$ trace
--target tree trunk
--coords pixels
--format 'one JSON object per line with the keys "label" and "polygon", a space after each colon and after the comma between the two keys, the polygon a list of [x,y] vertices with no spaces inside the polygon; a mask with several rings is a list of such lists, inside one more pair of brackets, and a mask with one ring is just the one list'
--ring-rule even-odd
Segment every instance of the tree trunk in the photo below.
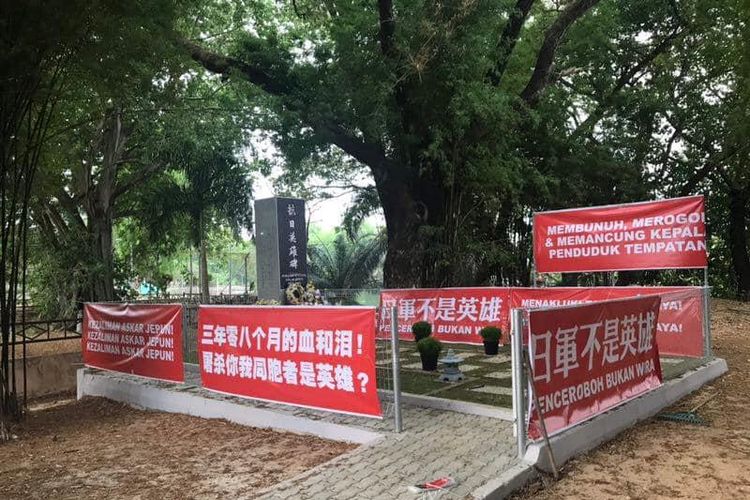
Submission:
{"label": "tree trunk", "polygon": [[93,287],[94,296],[92,300],[101,301],[110,301],[115,300],[114,283],[114,273],[113,240],[112,236],[113,226],[111,211],[107,209],[103,210],[97,210],[93,215],[90,225],[92,251],[98,262],[101,262],[101,272],[96,275]]}
{"label": "tree trunk", "polygon": [[748,251],[748,230],[747,211],[750,194],[744,189],[730,186],[729,193],[729,241],[733,266],[736,273],[738,298],[745,301],[750,300],[750,255]]}
{"label": "tree trunk", "polygon": [[[420,246],[417,235],[420,223],[411,217],[401,216],[386,216],[386,226],[388,243],[386,256],[384,264],[384,285],[389,288],[409,288],[421,286],[422,263]],[[399,204],[394,202],[387,210],[384,203],[384,213],[396,211]],[[406,206],[402,205],[405,212],[411,209],[410,203]]]}
{"label": "tree trunk", "polygon": [[207,251],[205,239],[201,227],[201,233],[199,249],[199,266],[200,284],[201,302],[206,304],[210,302],[210,297],[209,280],[207,264]]}
{"label": "tree trunk", "polygon": [[616,286],[626,286],[637,285],[639,284],[643,285],[644,275],[642,271],[619,271],[617,274]]}
{"label": "tree trunk", "polygon": [[[442,255],[437,245],[443,244],[443,234],[446,228],[444,217],[445,209],[443,205],[444,195],[437,183],[422,179],[410,182],[398,176],[393,172],[375,180],[386,222],[388,245],[384,268],[384,286],[391,288],[405,288],[435,286],[440,286],[447,276],[436,271],[435,264]],[[427,233],[422,230],[428,225],[434,230]]]}

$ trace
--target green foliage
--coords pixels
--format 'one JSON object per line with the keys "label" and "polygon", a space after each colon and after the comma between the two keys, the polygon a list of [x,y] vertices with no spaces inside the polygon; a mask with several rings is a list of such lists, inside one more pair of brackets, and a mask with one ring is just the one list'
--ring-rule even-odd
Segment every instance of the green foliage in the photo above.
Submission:
{"label": "green foliage", "polygon": [[497,342],[501,339],[502,332],[500,328],[491,326],[486,326],[481,329],[479,333],[482,337],[484,341],[491,342]]}
{"label": "green foliage", "polygon": [[350,239],[344,232],[336,232],[331,240],[324,242],[320,237],[316,237],[317,242],[309,244],[308,250],[309,258],[309,271],[311,280],[321,289],[351,289],[370,288],[379,286],[376,276],[376,272],[381,265],[385,249],[385,239],[383,234],[374,234],[360,233],[356,239]]}
{"label": "green foliage", "polygon": [[[56,308],[58,292],[70,303],[122,270],[157,281],[185,275],[188,247],[208,239],[209,253],[219,253],[227,233],[235,236],[250,225],[251,171],[274,176],[277,193],[325,198],[333,185],[357,193],[340,232],[324,243],[310,239],[310,272],[317,285],[328,288],[358,288],[378,285],[381,264],[389,286],[485,284],[493,274],[505,285],[527,284],[530,272],[531,214],[538,210],[630,201],[703,192],[708,198],[712,282],[719,294],[743,297],[750,289],[747,230],[750,152],[745,144],[750,122],[750,7],[747,0],[622,1],[600,2],[569,27],[556,45],[552,67],[536,100],[523,97],[548,29],[571,2],[552,8],[545,2],[534,3],[506,60],[500,41],[516,2],[450,0],[436,4],[409,0],[395,5],[392,53],[383,48],[377,3],[313,2],[155,0],[130,2],[76,0],[72,3],[20,2],[1,26],[6,38],[21,40],[3,51],[6,72],[54,47],[52,60],[65,62],[35,185],[31,213],[37,246],[32,262],[39,270],[32,292]],[[221,78],[193,65],[185,53],[185,39],[240,61],[223,70],[203,59]],[[679,284],[701,280],[694,272],[670,271],[629,274],[640,283]],[[382,207],[390,255],[382,265],[386,236],[366,236],[360,227],[366,217]],[[115,259],[96,258],[99,227],[115,225]],[[74,270],[75,278],[61,285],[55,264]],[[272,142],[279,154],[264,154],[265,142]],[[583,275],[581,281],[602,281],[598,275]],[[227,271],[209,266],[218,280]],[[119,126],[121,140],[109,140]]]}
{"label": "green foliage", "polygon": [[432,332],[432,325],[425,321],[419,321],[412,324],[411,330],[414,336],[415,341],[419,342],[421,340],[430,336]]}
{"label": "green foliage", "polygon": [[81,298],[82,291],[92,286],[94,275],[101,266],[91,256],[87,241],[77,235],[72,235],[70,239],[62,241],[60,246],[53,252],[37,238],[32,238],[29,249],[31,264],[29,272],[29,280],[31,301],[38,309],[39,316],[43,318],[73,318],[79,309],[78,302]]}
{"label": "green foliage", "polygon": [[[594,111],[625,68],[638,63],[638,57],[652,46],[639,38],[647,25],[656,40],[672,28],[675,18],[667,1],[654,6],[642,0],[635,5],[603,3],[574,23],[555,57],[555,70],[537,104],[531,106],[518,96],[530,78],[545,32],[560,14],[537,3],[526,21],[497,86],[487,77],[500,56],[497,44],[515,2],[463,2],[456,0],[434,5],[421,2],[400,3],[395,10],[394,55],[385,54],[376,32],[378,12],[376,3],[353,6],[344,2],[276,4],[241,13],[253,21],[255,30],[237,32],[203,45],[242,60],[265,77],[261,79],[238,67],[225,73],[257,84],[245,93],[259,109],[257,123],[284,156],[271,161],[284,172],[278,181],[294,193],[313,194],[310,180],[325,179],[324,185],[353,185],[357,194],[344,222],[351,237],[363,219],[386,201],[393,206],[383,207],[396,257],[388,262],[411,280],[400,285],[476,284],[495,274],[512,284],[526,283],[529,273],[530,232],[529,217],[533,210],[641,199],[652,195],[644,166],[641,126],[648,117],[648,109],[626,114],[616,123],[602,122],[602,134],[593,141],[572,131],[579,116]],[[633,107],[629,94],[621,99],[607,99],[606,109]],[[378,153],[363,153],[370,146],[383,153],[392,166],[384,167]],[[356,185],[354,181],[371,175],[376,185]],[[343,157],[334,144],[360,161]]]}
{"label": "green foliage", "polygon": [[422,357],[433,358],[438,357],[442,349],[442,345],[440,341],[431,336],[423,338],[417,342],[417,349]]}

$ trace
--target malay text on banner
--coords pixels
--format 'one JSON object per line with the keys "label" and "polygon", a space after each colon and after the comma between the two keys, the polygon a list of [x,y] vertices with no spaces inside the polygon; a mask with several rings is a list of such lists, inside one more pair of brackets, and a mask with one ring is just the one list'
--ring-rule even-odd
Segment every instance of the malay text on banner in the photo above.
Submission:
{"label": "malay text on banner", "polygon": [[182,383],[184,379],[182,340],[182,306],[178,304],[135,304],[113,303],[85,303],[82,342],[83,362],[87,366]]}
{"label": "malay text on banner", "polygon": [[541,438],[540,414],[543,419],[548,433],[552,435],[603,412],[623,402],[660,386],[663,379],[655,337],[661,298],[657,295],[557,308],[529,310],[529,354],[532,367],[532,381],[539,399],[539,408],[533,407],[530,413],[528,430],[530,439]]}
{"label": "malay text on banner", "polygon": [[662,296],[661,310],[656,327],[656,335],[659,352],[663,355],[670,355],[699,358],[703,356],[704,343],[703,330],[703,289],[698,287],[554,287],[550,288],[511,288],[510,308],[539,308],[556,307],[588,303],[616,299],[658,294]]}
{"label": "malay text on banner", "polygon": [[707,256],[704,200],[702,196],[695,196],[657,201],[536,213],[533,219],[534,247],[534,258],[536,270],[542,273],[607,271],[645,269],[702,268],[707,267]]}

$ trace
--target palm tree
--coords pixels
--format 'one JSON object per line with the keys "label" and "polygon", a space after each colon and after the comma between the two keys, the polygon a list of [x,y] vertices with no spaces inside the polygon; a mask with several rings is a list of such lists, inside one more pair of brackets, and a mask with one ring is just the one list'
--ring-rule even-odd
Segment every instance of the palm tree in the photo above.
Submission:
{"label": "palm tree", "polygon": [[[352,240],[343,232],[337,232],[333,240],[328,243],[321,242],[315,245],[310,245],[308,249],[311,279],[320,289],[328,289],[345,290],[377,287],[379,283],[375,273],[382,265],[387,243],[384,232],[382,231],[376,234],[359,234]],[[347,295],[340,294],[332,299],[337,302],[353,302],[353,296],[346,299]]]}

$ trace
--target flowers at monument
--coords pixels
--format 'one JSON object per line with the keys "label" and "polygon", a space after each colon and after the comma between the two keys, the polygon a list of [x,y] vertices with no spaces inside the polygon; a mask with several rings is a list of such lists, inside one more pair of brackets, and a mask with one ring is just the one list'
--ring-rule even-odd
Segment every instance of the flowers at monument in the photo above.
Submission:
{"label": "flowers at monument", "polygon": [[312,282],[309,282],[306,287],[299,283],[291,283],[287,288],[285,294],[287,304],[292,305],[323,305],[322,293],[316,288]]}

